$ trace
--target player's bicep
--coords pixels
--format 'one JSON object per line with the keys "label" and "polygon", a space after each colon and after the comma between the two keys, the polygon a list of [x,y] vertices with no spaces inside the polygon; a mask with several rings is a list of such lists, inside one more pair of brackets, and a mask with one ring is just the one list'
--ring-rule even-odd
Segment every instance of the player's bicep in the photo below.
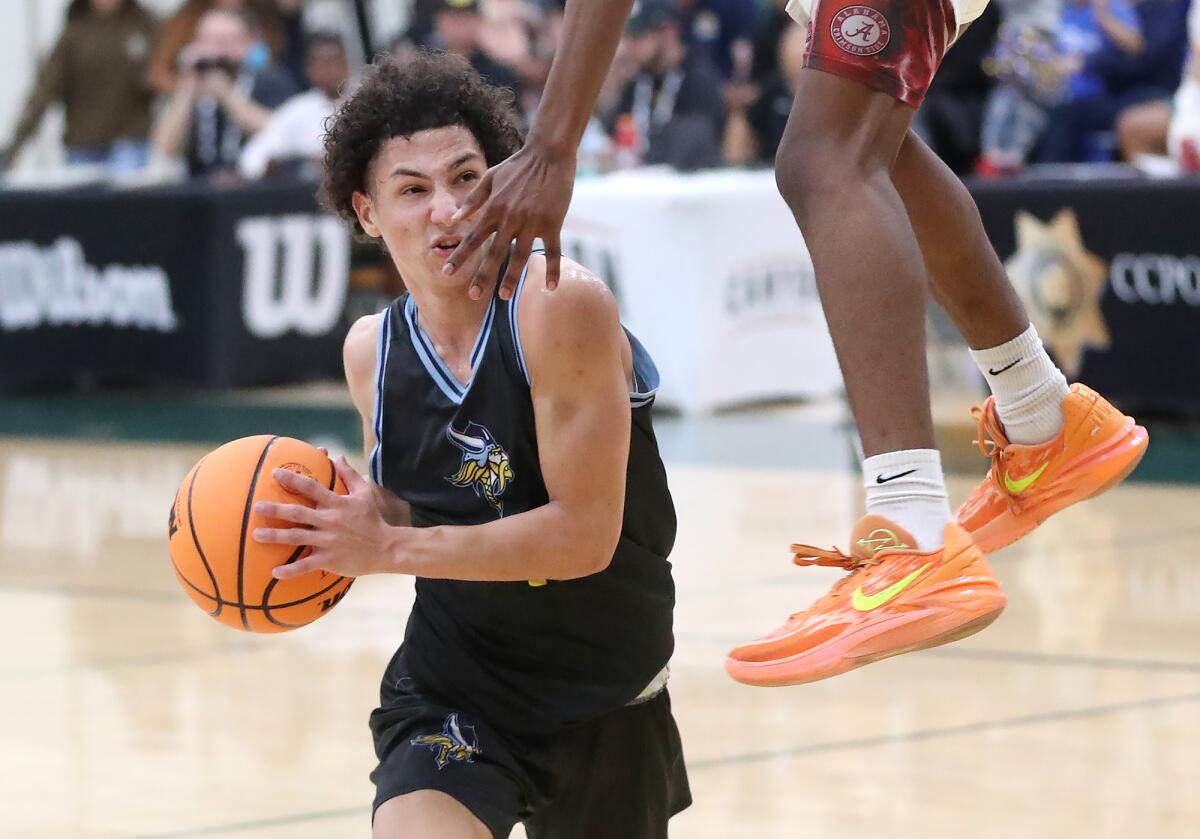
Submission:
{"label": "player's bicep", "polygon": [[549,499],[577,508],[592,507],[599,513],[623,502],[630,436],[630,406],[620,364],[608,364],[602,374],[591,377],[592,385],[585,390],[565,389],[555,392],[549,385],[535,388],[534,405],[541,468]]}
{"label": "player's bicep", "polygon": [[535,336],[524,344],[530,372],[541,470],[550,500],[566,506],[590,524],[618,533],[623,506],[630,437],[630,406],[622,356],[623,335],[612,296],[603,288],[580,287],[576,281],[554,293],[563,297],[548,303],[542,296],[542,311],[533,314]]}

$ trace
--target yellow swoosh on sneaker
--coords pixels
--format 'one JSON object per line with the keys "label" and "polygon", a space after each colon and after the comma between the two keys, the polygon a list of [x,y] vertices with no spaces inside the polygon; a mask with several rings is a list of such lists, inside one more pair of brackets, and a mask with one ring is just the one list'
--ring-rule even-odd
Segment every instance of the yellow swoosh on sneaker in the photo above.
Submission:
{"label": "yellow swoosh on sneaker", "polygon": [[1014,481],[1006,471],[1004,478],[1005,487],[1011,494],[1019,494],[1025,491],[1036,482],[1050,464],[1046,463],[1035,471],[1024,478]]}
{"label": "yellow swoosh on sneaker", "polygon": [[854,591],[852,597],[852,607],[859,611],[864,612],[878,608],[896,597],[909,586],[929,567],[929,562],[923,566],[892,585],[873,595],[866,595],[862,590],[861,586]]}

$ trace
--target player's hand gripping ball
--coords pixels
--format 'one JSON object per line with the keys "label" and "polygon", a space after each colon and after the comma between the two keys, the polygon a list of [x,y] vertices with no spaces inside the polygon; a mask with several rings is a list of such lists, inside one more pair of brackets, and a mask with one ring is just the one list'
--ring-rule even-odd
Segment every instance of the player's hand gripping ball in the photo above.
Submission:
{"label": "player's hand gripping ball", "polygon": [[400,547],[399,528],[392,528],[385,520],[374,488],[350,466],[343,456],[334,461],[334,469],[349,491],[343,495],[335,494],[311,478],[279,469],[274,476],[286,489],[310,502],[306,504],[260,501],[255,504],[255,512],[285,523],[285,527],[263,527],[255,529],[252,534],[255,540],[268,544],[312,546],[311,553],[290,564],[278,566],[273,571],[274,577],[284,580],[299,578],[314,571],[347,577],[354,577],[391,570],[390,562]]}
{"label": "player's hand gripping ball", "polygon": [[229,442],[202,458],[186,476],[172,505],[169,522],[169,550],[176,574],[186,594],[214,619],[237,629],[267,633],[288,631],[316,620],[339,603],[354,579],[318,570],[287,580],[273,577],[273,569],[300,561],[312,551],[307,545],[262,543],[252,538],[256,529],[292,526],[255,511],[256,503],[314,506],[312,501],[280,483],[273,475],[278,469],[314,480],[328,495],[346,496],[348,489],[325,453],[309,444],[291,438],[262,435]]}

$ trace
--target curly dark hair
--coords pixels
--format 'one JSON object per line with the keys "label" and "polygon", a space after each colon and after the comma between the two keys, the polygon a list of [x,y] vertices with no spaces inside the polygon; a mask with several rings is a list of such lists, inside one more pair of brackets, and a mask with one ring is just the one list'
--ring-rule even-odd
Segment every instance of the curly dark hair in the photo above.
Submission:
{"label": "curly dark hair", "polygon": [[390,56],[381,58],[368,68],[358,89],[328,121],[324,142],[324,169],[318,197],[324,206],[351,224],[357,235],[364,235],[351,202],[354,192],[368,192],[367,172],[382,145],[391,139],[447,126],[461,126],[473,133],[490,168],[517,152],[522,141],[514,106],[515,96],[510,90],[489,85],[462,57],[439,51],[423,50],[402,65]]}

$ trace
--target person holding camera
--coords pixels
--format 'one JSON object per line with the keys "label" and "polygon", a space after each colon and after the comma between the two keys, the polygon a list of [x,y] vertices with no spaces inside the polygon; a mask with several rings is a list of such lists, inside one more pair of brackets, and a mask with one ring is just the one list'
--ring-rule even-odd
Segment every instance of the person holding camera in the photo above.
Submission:
{"label": "person holding camera", "polygon": [[266,125],[274,109],[296,92],[295,85],[286,73],[270,65],[258,66],[251,60],[252,32],[247,18],[239,12],[214,9],[200,19],[195,40],[181,52],[179,81],[169,103],[155,124],[152,137],[153,146],[158,153],[170,157],[185,157],[190,177],[223,179],[235,175],[239,155],[245,142]]}

